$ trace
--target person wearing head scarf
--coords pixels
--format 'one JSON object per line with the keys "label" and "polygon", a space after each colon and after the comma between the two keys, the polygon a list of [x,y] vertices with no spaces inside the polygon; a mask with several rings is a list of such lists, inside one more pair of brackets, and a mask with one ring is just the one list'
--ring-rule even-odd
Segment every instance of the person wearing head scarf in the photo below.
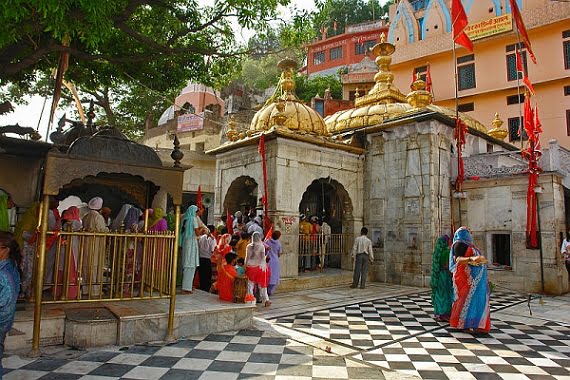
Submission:
{"label": "person wearing head scarf", "polygon": [[280,258],[282,251],[282,247],[279,241],[281,235],[281,231],[274,231],[271,236],[271,238],[267,239],[265,243],[268,246],[267,255],[269,258],[269,264],[270,272],[268,284],[268,294],[269,296],[273,295],[280,281]]}
{"label": "person wearing head scarf", "polygon": [[129,209],[123,222],[125,230],[127,230],[133,232],[138,232],[139,230],[139,220],[143,213],[142,212],[139,208],[133,207]]}
{"label": "person wearing head scarf", "polygon": [[131,226],[124,225],[124,222],[128,212],[133,206],[130,204],[124,204],[115,218],[110,225],[110,230],[113,231],[119,231],[121,227],[122,225],[126,231]]}
{"label": "person wearing head scarf", "polygon": [[258,232],[254,232],[252,235],[252,242],[247,246],[245,263],[246,267],[246,275],[248,278],[248,293],[252,295],[254,294],[254,288],[256,284],[259,288],[262,303],[263,301],[266,307],[271,305],[267,291],[268,281],[268,271],[265,253],[265,246],[262,241],[262,234]]}
{"label": "person wearing head scarf", "polygon": [[54,197],[50,196],[48,202],[48,230],[56,233],[48,235],[46,238],[46,268],[44,278],[44,285],[49,288],[53,284],[55,269],[55,265],[58,235],[57,233],[61,228],[61,217],[58,209],[59,201]]}
{"label": "person wearing head scarf", "polygon": [[[106,236],[87,236],[84,240],[84,246],[82,262],[82,267],[83,293],[91,298],[99,298],[101,292],[103,280],[103,269],[105,266],[106,240]],[[103,206],[103,199],[99,197],[94,197],[88,202],[89,212],[83,217],[83,227],[88,232],[107,232],[108,230],[104,218],[99,212]]]}
{"label": "person wearing head scarf", "polygon": [[108,227],[109,227],[111,223],[111,219],[112,209],[108,207],[102,207],[100,211],[100,213],[103,217],[105,221],[105,225]]}
{"label": "person wearing head scarf", "polygon": [[190,205],[185,213],[181,224],[180,241],[182,256],[181,264],[183,269],[182,280],[182,294],[192,294],[192,288],[195,272],[199,265],[199,258],[197,238],[203,233],[203,224],[196,220],[200,215],[203,210],[199,210],[196,205]]}
{"label": "person wearing head scarf", "polygon": [[254,232],[258,232],[263,235],[263,229],[261,225],[262,223],[261,217],[257,216],[254,219],[253,217],[253,221],[249,226],[247,231],[249,234],[253,234]]}
{"label": "person wearing head scarf", "polygon": [[299,243],[299,266],[301,271],[304,272],[311,269],[314,265],[313,261],[313,257],[311,255],[311,242],[310,237],[312,226],[307,220],[306,216],[302,213],[299,217],[299,236],[300,234]]}
{"label": "person wearing head scarf", "polygon": [[465,227],[460,227],[455,233],[449,259],[449,267],[452,274],[454,293],[454,298],[449,325],[453,328],[487,333],[490,329],[490,290],[487,275],[486,259],[474,244],[470,231]]}
{"label": "person wearing head scarf", "polygon": [[164,210],[161,208],[155,208],[153,212],[149,217],[148,222],[148,231],[159,232],[163,232],[168,230],[168,225],[166,219],[164,219]]}
{"label": "person wearing head scarf", "polygon": [[[67,260],[69,261],[68,265],[69,269],[67,288],[67,299],[77,299],[79,286],[78,281],[78,269],[77,265],[79,261],[78,257],[79,245],[79,240],[77,236],[71,236],[66,238],[66,244],[62,245],[59,260],[57,275],[58,283],[54,293],[57,300],[64,294],[63,290],[65,277],[64,274]],[[63,211],[61,218],[62,220],[62,229],[76,232],[82,230],[82,223],[79,208],[74,205]]]}
{"label": "person wearing head scarf", "polygon": [[437,238],[432,258],[432,267],[430,279],[430,284],[432,291],[431,295],[435,319],[439,321],[449,321],[453,299],[453,284],[449,267],[449,253],[450,249],[448,243],[449,239],[448,235]]}
{"label": "person wearing head scarf", "polygon": [[26,211],[23,216],[19,219],[14,232],[15,239],[21,249],[22,257],[21,268],[22,272],[21,285],[21,292],[26,299],[30,299],[32,292],[32,283],[34,259],[36,249],[37,233],[40,205],[38,202],[34,202]]}

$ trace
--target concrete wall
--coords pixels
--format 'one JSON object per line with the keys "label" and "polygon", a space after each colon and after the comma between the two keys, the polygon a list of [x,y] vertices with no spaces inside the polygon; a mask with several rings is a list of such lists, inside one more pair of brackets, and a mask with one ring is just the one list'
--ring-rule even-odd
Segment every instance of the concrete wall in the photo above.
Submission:
{"label": "concrete wall", "polygon": [[28,207],[31,203],[37,199],[36,194],[39,184],[38,184],[41,162],[41,160],[33,157],[24,157],[0,156],[0,173],[2,173],[0,180],[0,188],[11,195],[14,202],[18,207]]}

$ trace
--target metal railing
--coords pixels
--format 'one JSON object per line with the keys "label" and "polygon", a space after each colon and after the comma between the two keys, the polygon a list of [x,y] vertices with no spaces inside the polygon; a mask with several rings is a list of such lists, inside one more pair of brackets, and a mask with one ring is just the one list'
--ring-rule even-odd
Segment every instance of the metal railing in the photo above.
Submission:
{"label": "metal railing", "polygon": [[173,232],[149,232],[148,233],[69,231],[48,232],[43,288],[44,292],[42,303],[90,301],[161,298],[170,297],[176,239]]}
{"label": "metal railing", "polygon": [[311,235],[299,234],[299,269],[310,269],[330,267],[340,267],[341,255],[345,252],[344,247],[344,241],[343,234],[332,234],[328,235],[320,234],[309,234]]}

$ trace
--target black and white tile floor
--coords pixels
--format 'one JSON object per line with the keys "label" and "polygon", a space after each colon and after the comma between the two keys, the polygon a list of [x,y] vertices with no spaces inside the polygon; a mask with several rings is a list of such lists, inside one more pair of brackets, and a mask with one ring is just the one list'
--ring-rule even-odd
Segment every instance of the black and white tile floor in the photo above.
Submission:
{"label": "black and white tile floor", "polygon": [[[414,295],[395,297],[271,319],[270,326],[291,332],[291,337],[301,333],[310,338],[346,347],[345,354],[328,354],[308,339],[304,343],[270,330],[265,331],[249,330],[220,334],[212,334],[201,339],[190,339],[163,346],[135,346],[122,349],[117,347],[87,352],[72,359],[42,358],[34,360],[13,356],[6,357],[3,362],[6,369],[5,380],[22,379],[89,379],[94,380],[117,379],[238,379],[244,378],[290,380],[313,379],[385,379],[383,368],[394,370],[390,378],[417,376],[427,379],[471,379],[536,380],[549,379],[570,380],[570,326],[550,322],[538,326],[492,319],[493,328],[489,334],[473,335],[451,330],[446,325],[433,321],[430,294],[421,292]],[[493,293],[491,311],[497,311],[525,301],[525,296],[512,293]]]}

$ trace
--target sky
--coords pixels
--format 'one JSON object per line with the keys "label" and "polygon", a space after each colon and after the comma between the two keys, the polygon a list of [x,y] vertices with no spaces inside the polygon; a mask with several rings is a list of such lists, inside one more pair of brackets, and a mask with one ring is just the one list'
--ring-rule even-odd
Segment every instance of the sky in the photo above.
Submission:
{"label": "sky", "polygon": [[[51,98],[45,99],[39,96],[35,96],[26,98],[27,104],[23,105],[15,106],[15,111],[4,115],[0,116],[0,125],[12,125],[17,123],[23,126],[37,128],[39,123],[39,131],[45,141],[46,138],[49,118],[49,112],[51,105]],[[314,0],[291,0],[290,7],[294,7],[301,11],[304,10],[311,10],[315,9]],[[236,39],[241,42],[246,42],[252,34],[249,30],[240,30],[236,28]],[[50,132],[57,126],[57,122],[66,112],[71,113],[72,109],[61,109],[57,108]],[[281,11],[283,19],[288,19],[291,15],[289,9],[283,7]],[[213,0],[199,0],[200,3],[208,4],[212,4]],[[379,0],[382,5],[387,0]],[[45,107],[43,113],[41,112],[45,101]]]}

